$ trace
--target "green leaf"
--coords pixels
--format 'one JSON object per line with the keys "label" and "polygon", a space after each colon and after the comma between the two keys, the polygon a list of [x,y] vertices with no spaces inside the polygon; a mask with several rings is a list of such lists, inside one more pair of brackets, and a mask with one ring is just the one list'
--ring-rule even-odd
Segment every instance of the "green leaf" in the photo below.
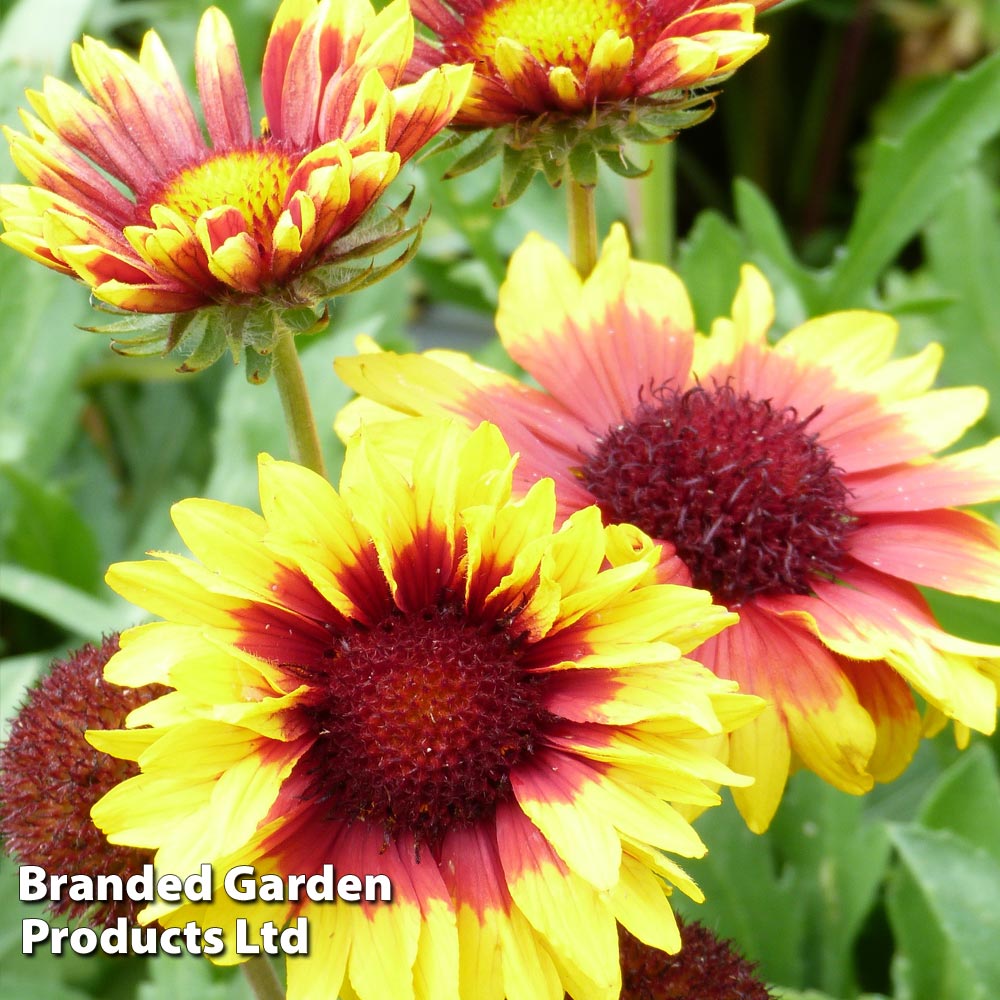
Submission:
{"label": "green leaf", "polygon": [[867,291],[903,246],[928,220],[967,166],[975,160],[983,144],[1000,132],[1000,51],[965,74],[957,74],[919,118],[905,129],[897,140],[880,139],[874,152],[871,170],[844,250],[820,304],[825,308],[843,308],[864,301]]}
{"label": "green leaf", "polygon": [[502,141],[496,132],[489,130],[482,142],[478,143],[471,151],[466,153],[453,162],[444,174],[444,178],[449,180],[478,168],[500,153],[502,149]]}
{"label": "green leaf", "polygon": [[177,1000],[189,998],[193,1000],[253,1000],[254,994],[248,982],[238,969],[232,967],[220,969],[215,967],[208,959],[194,955],[159,956],[149,963],[151,977],[139,987],[137,1000]]}
{"label": "green leaf", "polygon": [[58,579],[83,590],[93,590],[100,580],[99,553],[92,533],[69,499],[56,486],[48,486],[14,467],[0,468],[0,545],[6,560],[42,574]]}
{"label": "green leaf", "polygon": [[1000,865],[1000,778],[996,760],[985,744],[978,743],[961,756],[933,785],[922,807],[920,818],[922,824],[931,829],[945,829],[956,833],[975,845],[991,853],[995,861]]}
{"label": "green leaf", "polygon": [[[997,200],[996,180],[982,167],[965,172],[945,199],[925,230],[924,240],[929,272],[936,286],[954,298],[934,319],[943,334],[947,350],[941,376],[950,384],[982,383],[990,392],[992,404],[992,426],[981,430],[982,441],[1000,431],[1000,280],[1000,204]],[[996,641],[997,628],[994,620],[993,637]]]}
{"label": "green leaf", "polygon": [[594,148],[586,142],[581,142],[573,148],[569,155],[568,161],[570,170],[574,180],[579,184],[589,188],[596,187],[598,178],[598,159]]}
{"label": "green leaf", "polygon": [[820,986],[835,995],[849,995],[854,988],[853,961],[856,939],[875,902],[890,859],[890,847],[883,825],[864,821],[864,801],[833,788],[814,775],[804,771],[791,780],[772,828],[774,841],[804,910],[803,925],[811,985]]}
{"label": "green leaf", "polygon": [[6,565],[0,577],[0,597],[20,607],[25,608],[79,636],[97,640],[103,633],[119,630],[133,623],[136,615],[134,611],[130,614],[125,605],[111,605],[52,577],[37,573],[20,566]]}
{"label": "green leaf", "polygon": [[741,233],[719,214],[710,210],[701,213],[678,251],[676,268],[686,285],[693,304],[697,329],[707,332],[715,318],[728,314],[739,283],[740,268],[747,256],[746,243]]}
{"label": "green leaf", "polygon": [[701,905],[690,904],[684,897],[674,896],[675,905],[686,919],[698,920],[711,927],[722,937],[732,939],[747,958],[759,963],[762,978],[801,987],[804,973],[802,959],[804,899],[786,872],[779,872],[776,866],[773,839],[768,835],[756,835],[750,832],[729,800],[720,807],[711,809],[698,819],[696,826],[699,834],[710,849],[705,858],[685,863],[685,867],[704,891],[706,902]]}
{"label": "green leaf", "polygon": [[75,420],[85,401],[76,384],[78,368],[88,359],[107,351],[107,345],[72,328],[86,307],[86,299],[77,284],[26,259],[20,258],[4,248],[4,259],[0,271],[0,300],[2,304],[0,333],[0,461],[30,465],[31,475],[41,478],[53,465],[75,432]]}
{"label": "green leaf", "polygon": [[923,829],[914,825],[889,827],[890,836],[899,853],[905,874],[912,880],[912,889],[904,883],[896,887],[890,901],[889,914],[903,954],[896,973],[904,980],[911,1000],[996,1000],[996,987],[1000,980],[1000,906],[1000,866],[990,854],[949,831]]}
{"label": "green leaf", "polygon": [[816,293],[817,279],[797,258],[788,239],[778,213],[760,189],[746,179],[738,178],[734,184],[734,196],[737,219],[755,256],[762,255],[772,266],[766,270],[777,269],[786,281],[795,288],[799,298],[808,303]]}

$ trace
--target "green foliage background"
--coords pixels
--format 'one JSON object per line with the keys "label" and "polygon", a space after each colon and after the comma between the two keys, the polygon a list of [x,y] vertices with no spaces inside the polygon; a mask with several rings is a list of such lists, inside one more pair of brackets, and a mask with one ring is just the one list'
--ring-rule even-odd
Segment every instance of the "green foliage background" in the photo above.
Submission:
{"label": "green foliage background", "polygon": [[[701,328],[728,308],[743,260],[756,262],[776,288],[780,330],[822,311],[863,305],[889,311],[900,320],[902,353],[939,340],[948,353],[940,384],[985,384],[994,400],[989,415],[962,444],[978,444],[1000,433],[1000,5],[997,0],[787,0],[761,22],[772,44],[724,88],[715,118],[682,138],[648,181],[627,183],[604,173],[599,190],[601,231],[618,217],[629,221],[643,257],[669,256],[690,287]],[[252,388],[225,361],[195,378],[176,375],[173,360],[117,358],[102,337],[73,328],[94,322],[84,289],[9,252],[0,250],[0,575],[3,717],[11,718],[25,690],[56,654],[136,621],[139,613],[111,595],[101,580],[107,563],[179,544],[167,519],[170,503],[195,494],[254,506],[256,453],[288,454],[275,387]],[[750,835],[729,804],[699,821],[711,854],[690,867],[709,897],[704,907],[679,906],[734,939],[787,1000],[891,997],[895,1000],[998,1000],[1000,996],[1000,742],[980,738],[962,755],[945,735],[924,745],[905,776],[861,800],[840,794],[808,774],[796,775],[770,833]],[[349,394],[332,373],[332,360],[365,331],[391,346],[457,344],[503,365],[490,318],[508,255],[530,228],[565,241],[563,198],[540,183],[503,214],[491,207],[498,177],[490,167],[446,184],[439,179],[445,164],[432,157],[396,184],[417,186],[417,214],[434,207],[417,261],[379,287],[336,303],[331,331],[302,343],[303,359],[332,469],[342,455],[330,425]],[[0,121],[15,126],[25,87],[38,87],[45,72],[69,78],[69,44],[84,31],[129,48],[154,24],[187,80],[193,81],[193,38],[202,3],[166,0],[1,0]],[[196,959],[27,958],[20,954],[20,920],[33,910],[18,903],[12,865],[5,861],[0,880],[0,981],[7,996],[235,1000],[249,995],[242,979]],[[219,2],[234,24],[251,90],[277,0]],[[947,627],[970,638],[1000,643],[1000,616],[992,603],[928,595]],[[0,182],[19,180],[7,156],[0,156]]]}

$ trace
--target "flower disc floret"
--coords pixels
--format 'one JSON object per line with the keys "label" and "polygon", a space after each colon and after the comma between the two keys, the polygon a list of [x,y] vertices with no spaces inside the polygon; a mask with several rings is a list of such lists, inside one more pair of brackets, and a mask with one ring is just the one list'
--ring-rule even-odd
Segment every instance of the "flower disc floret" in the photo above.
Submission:
{"label": "flower disc floret", "polygon": [[88,734],[95,747],[138,761],[142,773],[112,790],[92,810],[111,841],[155,849],[157,871],[184,874],[209,861],[217,872],[241,864],[284,878],[335,871],[387,874],[393,886],[392,903],[274,903],[247,911],[226,900],[149,908],[142,917],[181,928],[190,920],[232,933],[236,918],[259,925],[305,915],[315,945],[309,956],[288,960],[288,996],[295,1000],[347,995],[366,1000],[477,1000],[489,996],[557,996],[569,988],[578,1000],[611,1000],[621,992],[618,922],[654,948],[675,951],[681,942],[668,900],[672,890],[701,895],[670,855],[699,856],[705,849],[685,817],[718,802],[717,785],[744,781],[717,758],[727,732],[753,717],[762,704],[685,657],[689,650],[736,620],[703,591],[656,581],[657,549],[638,529],[603,526],[597,507],[582,510],[557,528],[553,483],[542,479],[524,495],[512,496],[515,461],[496,428],[436,420],[423,424],[405,474],[362,434],[348,445],[339,492],[306,468],[261,457],[261,514],[208,500],[176,504],[173,518],[194,559],[171,556],[111,567],[109,584],[164,619],[127,631],[106,675],[115,684],[157,679],[174,690],[130,716],[129,729]]}
{"label": "flower disc floret", "polygon": [[316,730],[323,734],[310,753],[313,784],[308,794],[328,801],[330,814],[345,821],[364,820],[437,847],[448,828],[468,826],[493,812],[498,802],[511,798],[510,771],[529,757],[546,723],[538,680],[522,668],[520,661],[524,635],[513,635],[500,621],[477,625],[467,621],[464,609],[454,601],[408,614],[392,613],[374,627],[341,633],[322,666],[300,670],[321,692],[310,710]]}
{"label": "flower disc floret", "polygon": [[862,793],[904,770],[922,737],[952,720],[961,746],[971,730],[994,732],[1000,695],[1000,647],[952,636],[937,623],[918,586],[1000,602],[1000,527],[962,506],[1000,499],[1000,440],[939,458],[934,453],[953,444],[985,412],[986,394],[980,387],[930,389],[942,357],[937,344],[910,358],[891,358],[898,328],[891,316],[858,310],[815,317],[770,343],[775,301],[759,271],[745,266],[730,316],[717,318],[708,337],[696,333],[690,300],[680,278],[665,268],[632,260],[623,228],[614,226],[592,275],[583,280],[558,248],[534,235],[516,252],[501,292],[496,326],[506,348],[539,389],[446,350],[401,357],[375,350],[336,363],[340,375],[365,398],[349,405],[337,422],[343,434],[363,420],[371,433],[405,442],[424,417],[443,414],[496,422],[521,456],[516,482],[522,492],[541,476],[553,477],[562,518],[597,501],[606,519],[635,523],[663,546],[659,578],[704,587],[741,617],[737,625],[700,646],[696,655],[716,672],[769,701],[769,709],[731,737],[733,767],[755,774],[756,783],[733,793],[751,828],[765,829],[780,801],[790,768],[802,764],[845,792]]}
{"label": "flower disc floret", "polygon": [[630,419],[608,428],[585,455],[577,475],[599,504],[608,523],[631,522],[654,537],[670,540],[696,586],[709,590],[733,608],[756,594],[808,594],[815,575],[832,579],[844,566],[847,536],[856,519],[848,507],[848,490],[829,453],[807,428],[821,410],[801,419],[794,408],[775,409],[769,401],[738,394],[730,383],[709,388],[699,385],[683,391],[669,385],[642,392]]}

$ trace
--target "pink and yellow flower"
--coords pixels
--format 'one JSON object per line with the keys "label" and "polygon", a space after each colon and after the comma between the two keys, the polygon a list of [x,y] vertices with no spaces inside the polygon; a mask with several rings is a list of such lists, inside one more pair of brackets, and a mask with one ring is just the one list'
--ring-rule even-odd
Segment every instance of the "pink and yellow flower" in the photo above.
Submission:
{"label": "pink and yellow flower", "polygon": [[676,951],[681,943],[668,900],[672,887],[699,898],[698,890],[668,855],[699,856],[705,848],[681,814],[717,803],[717,784],[743,781],[719,760],[726,733],[762,706],[684,655],[736,619],[703,591],[656,582],[657,548],[637,529],[603,526],[597,508],[580,510],[557,529],[553,481],[541,480],[520,497],[511,494],[515,462],[496,428],[485,424],[471,433],[455,421],[435,421],[415,443],[410,479],[362,436],[348,447],[339,493],[304,467],[261,457],[259,485],[263,515],[210,500],[184,500],[172,514],[194,560],[171,555],[112,567],[107,578],[115,590],[165,619],[126,632],[105,676],[117,684],[161,682],[175,690],[129,716],[130,730],[89,733],[95,747],[138,762],[142,773],[111,791],[92,811],[110,841],[155,849],[157,870],[187,873],[210,861],[218,877],[236,865],[252,865],[259,875],[312,875],[331,863],[339,874],[387,874],[393,886],[392,903],[235,903],[219,891],[210,903],[151,907],[143,916],[173,927],[191,920],[232,931],[236,921],[308,919],[310,954],[288,959],[288,996],[294,1000],[479,1000],[486,997],[616,1000],[621,989],[617,920],[654,948]]}
{"label": "pink and yellow flower", "polygon": [[[914,357],[891,361],[897,324],[884,314],[854,310],[811,319],[772,345],[767,338],[774,312],[771,290],[758,271],[746,266],[730,318],[716,320],[710,336],[696,335],[688,293],[668,269],[631,260],[624,230],[616,226],[592,275],[584,282],[556,247],[534,235],[516,252],[501,295],[497,326],[508,352],[541,386],[537,390],[449,351],[416,356],[371,353],[337,362],[340,375],[364,397],[340,418],[342,431],[360,420],[379,421],[401,443],[407,434],[401,415],[445,413],[495,421],[521,456],[516,483],[524,491],[541,475],[555,479],[561,517],[598,502],[608,522],[632,522],[666,546],[660,578],[694,583],[741,616],[739,624],[699,646],[694,655],[720,675],[767,699],[769,710],[732,736],[732,767],[757,779],[733,795],[752,829],[768,827],[792,767],[805,766],[841,789],[859,794],[900,774],[922,735],[953,719],[961,743],[971,730],[993,732],[1000,686],[1000,647],[961,640],[940,628],[917,586],[1000,601],[1000,529],[987,519],[956,507],[1000,498],[1000,441],[935,459],[985,412],[986,394],[981,388],[930,389],[942,356],[935,344]],[[922,721],[914,693],[928,704]]]}
{"label": "pink and yellow flower", "polygon": [[262,87],[266,118],[261,136],[255,133],[231,25],[216,7],[206,11],[197,35],[196,70],[208,142],[170,58],[155,31],[146,34],[137,61],[89,37],[73,49],[73,64],[90,100],[59,79],[48,78],[40,92],[27,92],[34,114],[23,113],[28,135],[7,131],[14,161],[31,184],[0,187],[1,240],[28,257],[89,284],[98,299],[125,310],[160,314],[267,300],[286,307],[314,303],[329,291],[314,269],[342,259],[359,241],[349,236],[397,174],[399,167],[450,121],[466,93],[469,69],[443,65],[401,86],[413,47],[413,23],[406,0],[396,0],[377,15],[367,0],[284,0],[275,18],[264,57]]}
{"label": "pink and yellow flower", "polygon": [[514,175],[541,170],[556,184],[567,166],[575,180],[590,185],[596,178],[596,158],[600,154],[613,169],[629,175],[636,171],[622,152],[625,142],[662,142],[712,113],[711,90],[767,44],[767,37],[754,30],[755,15],[777,0],[717,3],[707,0],[414,0],[414,14],[438,35],[437,45],[417,38],[412,71],[452,62],[471,63],[475,69],[471,88],[454,122],[456,128],[496,130],[450,172],[459,174],[504,148],[504,175],[500,194],[515,186]]}

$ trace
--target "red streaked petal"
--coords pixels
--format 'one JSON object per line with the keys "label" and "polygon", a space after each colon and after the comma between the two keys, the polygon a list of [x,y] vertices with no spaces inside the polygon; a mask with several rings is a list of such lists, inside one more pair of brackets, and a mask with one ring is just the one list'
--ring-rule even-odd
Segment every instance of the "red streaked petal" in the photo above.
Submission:
{"label": "red streaked petal", "polygon": [[124,284],[144,284],[156,281],[157,275],[151,274],[141,268],[138,258],[130,258],[120,252],[104,247],[92,245],[75,245],[60,247],[60,257],[75,270],[82,279],[92,286],[98,286],[107,282],[120,282]]}
{"label": "red streaked petal", "polygon": [[925,462],[899,465],[845,477],[845,483],[852,492],[851,508],[854,513],[886,513],[900,511],[919,511],[989,502],[1000,498],[1000,437],[984,446]]}
{"label": "red streaked petal", "polygon": [[543,748],[529,762],[512,770],[510,776],[511,786],[520,807],[539,829],[569,867],[597,888],[603,890],[611,889],[618,880],[622,854],[620,838],[613,825],[613,818],[590,809],[584,797],[587,786],[601,779],[592,766],[571,755]]}
{"label": "red streaked petal", "polygon": [[245,83],[231,26],[223,13],[214,7],[207,10],[200,21],[196,44],[196,66],[198,86],[207,125],[214,149],[218,151],[244,147],[252,141],[253,131]]}
{"label": "red streaked petal", "polygon": [[841,660],[804,627],[749,603],[740,607],[740,622],[707,641],[692,654],[719,676],[738,681],[741,691],[765,698],[772,707],[731,736],[730,767],[755,778],[754,786],[733,789],[734,798],[750,828],[758,832],[767,828],[780,801],[790,764],[789,747],[810,769],[835,786],[856,794],[869,790],[874,782],[866,767],[876,745],[875,727],[841,668]]}
{"label": "red streaked petal", "polygon": [[910,762],[920,741],[922,724],[911,689],[903,678],[885,663],[861,663],[845,658],[840,666],[857,693],[859,701],[871,717],[876,727],[876,745],[868,764],[868,770],[877,781],[888,782],[898,777]]}
{"label": "red streaked petal", "polygon": [[500,37],[496,42],[494,60],[498,72],[504,83],[522,108],[522,112],[540,113],[546,110],[545,95],[549,93],[547,73],[528,48],[516,41],[506,37]]}
{"label": "red streaked petal", "polygon": [[752,3],[729,3],[703,7],[683,15],[672,21],[662,33],[663,37],[678,36],[693,36],[709,30],[721,30],[748,33],[753,31],[755,10]]}
{"label": "red streaked petal", "polygon": [[101,300],[125,310],[153,314],[181,312],[209,305],[211,301],[205,293],[189,290],[178,290],[176,286],[154,283],[139,284],[112,281],[105,282],[94,288],[94,295]]}
{"label": "red streaked petal", "polygon": [[662,39],[651,47],[634,71],[635,84],[643,95],[697,84],[712,75],[718,62],[718,56],[710,47],[683,37]]}
{"label": "red streaked petal", "polygon": [[149,76],[157,81],[160,92],[156,95],[158,117],[170,121],[172,137],[177,155],[183,155],[189,160],[197,156],[205,147],[202,132],[183,84],[174,65],[155,31],[150,31],[144,36],[139,56],[139,63]]}
{"label": "red streaked petal", "polygon": [[160,176],[126,133],[122,132],[108,113],[65,83],[50,77],[45,80],[43,95],[28,91],[27,96],[34,109],[57,135],[114,177],[122,181],[132,190],[138,192],[146,190]]}
{"label": "red streaked petal", "polygon": [[285,125],[283,117],[283,98],[285,87],[285,79],[292,52],[303,26],[308,18],[316,9],[315,0],[283,0],[273,20],[264,56],[261,78],[262,97],[269,128],[273,136],[278,139],[285,137]]}
{"label": "red streaked petal", "polygon": [[472,67],[443,66],[413,84],[397,88],[393,93],[396,105],[386,141],[386,149],[396,151],[404,162],[410,158],[447,124],[451,121],[461,106],[472,77]]}
{"label": "red streaked petal", "polygon": [[538,829],[525,815],[515,802],[500,804],[496,816],[498,850],[512,898],[534,927],[550,941],[555,952],[589,979],[609,990],[620,991],[620,967],[618,963],[617,928],[613,917],[591,886],[569,869],[562,861]]}
{"label": "red streaked petal", "polygon": [[956,510],[934,510],[892,514],[871,514],[848,538],[849,553],[863,563],[890,575],[948,592],[1000,601],[1000,528],[980,516]]}
{"label": "red streaked petal", "polygon": [[134,204],[103,177],[82,157],[48,130],[44,129],[46,139],[39,141],[27,138],[10,130],[4,130],[10,144],[11,156],[21,173],[33,184],[53,194],[65,198],[77,208],[104,219],[117,229],[134,215]]}

